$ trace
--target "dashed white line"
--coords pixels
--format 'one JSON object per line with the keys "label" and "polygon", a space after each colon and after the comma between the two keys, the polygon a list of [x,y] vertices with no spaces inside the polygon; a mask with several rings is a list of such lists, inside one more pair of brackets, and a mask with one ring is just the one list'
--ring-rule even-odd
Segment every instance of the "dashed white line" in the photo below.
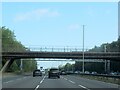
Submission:
{"label": "dashed white line", "polygon": [[[44,76],[42,80],[41,79],[40,84],[43,83],[44,80],[46,76]],[[35,89],[36,90],[41,86],[39,85],[37,85]]]}
{"label": "dashed white line", "polygon": [[[78,86],[87,90],[91,90],[86,87],[82,85],[78,85]],[[72,83],[74,84],[76,83],[70,80],[68,80],[68,79],[63,77],[63,79],[67,80]]]}
{"label": "dashed white line", "polygon": [[67,80],[67,78],[64,79]]}
{"label": "dashed white line", "polygon": [[77,85],[87,90],[91,90],[82,85]]}
{"label": "dashed white line", "polygon": [[61,77],[66,80],[68,79],[63,77]]}
{"label": "dashed white line", "polygon": [[36,90],[40,87],[39,86],[38,84],[35,89]]}
{"label": "dashed white line", "polygon": [[74,84],[76,83],[70,80],[68,81]]}
{"label": "dashed white line", "polygon": [[40,84],[43,82],[46,76],[44,76],[42,80],[41,79]]}

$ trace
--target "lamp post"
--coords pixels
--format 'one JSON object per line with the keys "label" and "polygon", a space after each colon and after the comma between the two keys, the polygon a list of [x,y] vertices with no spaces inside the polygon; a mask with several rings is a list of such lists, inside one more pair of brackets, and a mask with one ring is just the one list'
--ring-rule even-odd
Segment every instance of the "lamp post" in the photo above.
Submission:
{"label": "lamp post", "polygon": [[86,25],[83,25],[83,64],[82,71],[84,74],[84,26]]}

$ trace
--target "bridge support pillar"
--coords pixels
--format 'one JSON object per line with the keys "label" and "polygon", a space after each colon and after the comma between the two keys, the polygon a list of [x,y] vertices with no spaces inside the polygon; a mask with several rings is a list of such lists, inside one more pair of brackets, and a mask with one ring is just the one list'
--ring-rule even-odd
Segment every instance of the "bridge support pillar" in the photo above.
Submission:
{"label": "bridge support pillar", "polygon": [[7,70],[11,65],[13,63],[14,59],[11,59],[7,60],[7,61],[3,67],[2,66],[1,72],[3,72],[7,71]]}
{"label": "bridge support pillar", "polygon": [[109,75],[110,71],[110,60],[107,60],[107,72]]}
{"label": "bridge support pillar", "polygon": [[105,73],[107,73],[107,66],[106,68],[107,64],[107,60],[103,61],[105,62],[104,65],[105,63],[104,69],[105,67]]}

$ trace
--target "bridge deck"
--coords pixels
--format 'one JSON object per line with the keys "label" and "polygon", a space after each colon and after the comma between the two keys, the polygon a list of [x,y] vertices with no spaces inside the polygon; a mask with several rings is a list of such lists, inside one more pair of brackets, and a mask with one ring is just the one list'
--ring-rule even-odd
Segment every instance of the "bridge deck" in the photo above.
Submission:
{"label": "bridge deck", "polygon": [[[82,59],[83,57],[83,52],[50,52],[36,51],[27,51],[25,52],[2,52],[2,58],[14,58],[14,59],[18,58],[16,59],[21,58],[54,58],[69,59]],[[115,60],[120,60],[120,52],[84,52],[84,58],[87,59],[100,59]]]}

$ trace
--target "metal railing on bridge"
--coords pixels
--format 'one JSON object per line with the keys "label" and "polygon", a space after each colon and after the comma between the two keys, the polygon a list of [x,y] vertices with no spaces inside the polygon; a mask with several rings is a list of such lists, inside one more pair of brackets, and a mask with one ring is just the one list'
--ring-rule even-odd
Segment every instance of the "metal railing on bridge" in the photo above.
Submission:
{"label": "metal railing on bridge", "polygon": [[[30,51],[35,51],[48,52],[81,52],[84,50],[81,48],[70,48],[62,47],[64,48],[60,47],[62,48],[56,47],[55,48],[49,47],[43,47],[39,48],[29,48]],[[90,49],[85,49],[84,51],[88,51]]]}
{"label": "metal railing on bridge", "polygon": [[[67,47],[69,46],[65,47],[37,47],[39,46],[35,47],[30,47],[30,46],[20,49],[22,48],[16,47],[8,46],[8,48],[4,48],[3,47],[2,52],[20,52],[33,51],[46,52],[82,52],[83,50],[83,48],[81,47]],[[87,48],[85,48],[84,51],[89,51],[89,49]]]}

